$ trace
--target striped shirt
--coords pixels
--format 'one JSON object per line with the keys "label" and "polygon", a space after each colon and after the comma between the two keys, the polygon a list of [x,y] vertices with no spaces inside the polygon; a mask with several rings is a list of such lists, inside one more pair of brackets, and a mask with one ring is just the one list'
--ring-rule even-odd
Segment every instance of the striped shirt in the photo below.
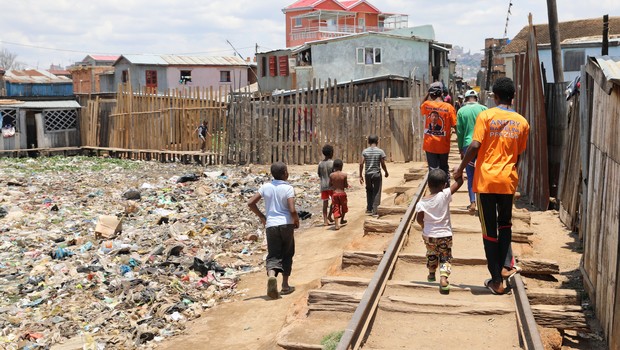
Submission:
{"label": "striped shirt", "polygon": [[364,156],[365,164],[365,175],[374,174],[381,174],[381,167],[380,169],[381,160],[386,158],[386,155],[383,150],[375,146],[367,147],[362,153],[363,158]]}

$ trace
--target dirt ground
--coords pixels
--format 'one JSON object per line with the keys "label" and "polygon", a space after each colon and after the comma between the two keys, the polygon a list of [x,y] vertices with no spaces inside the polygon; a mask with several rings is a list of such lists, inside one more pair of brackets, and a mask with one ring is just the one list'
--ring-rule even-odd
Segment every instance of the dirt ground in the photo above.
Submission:
{"label": "dirt ground", "polygon": [[[233,301],[219,305],[203,313],[202,317],[188,323],[185,334],[169,339],[157,345],[157,349],[277,349],[276,338],[279,331],[294,320],[305,316],[307,291],[319,287],[320,278],[329,274],[335,274],[339,268],[342,251],[356,239],[362,236],[365,216],[365,191],[358,181],[357,164],[345,164],[344,171],[349,174],[351,188],[348,192],[350,209],[347,215],[348,224],[339,231],[323,227],[321,218],[312,216],[311,223],[306,223],[296,233],[296,247],[291,284],[296,287],[296,292],[273,301],[266,296],[266,276],[262,271],[243,276],[238,286],[241,292]],[[559,263],[561,274],[545,281],[524,276],[528,286],[537,287],[568,288],[582,290],[579,268],[582,247],[575,234],[568,232],[560,222],[556,211],[532,211],[532,228],[535,234],[532,257],[554,260]],[[590,349],[601,350],[606,348],[596,321],[590,319],[594,332],[590,334],[565,333],[562,349]],[[412,167],[412,163],[388,163],[390,177],[384,180],[383,190],[401,184],[405,172]],[[291,174],[316,171],[316,165],[306,166],[292,166],[288,169]],[[450,326],[459,328],[459,323]],[[317,197],[317,208],[321,204]]]}

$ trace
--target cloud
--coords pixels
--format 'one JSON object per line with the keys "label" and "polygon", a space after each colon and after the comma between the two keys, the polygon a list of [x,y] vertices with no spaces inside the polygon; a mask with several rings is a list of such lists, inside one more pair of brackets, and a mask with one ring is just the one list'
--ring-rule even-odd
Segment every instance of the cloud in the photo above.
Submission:
{"label": "cloud", "polygon": [[[198,53],[214,55],[233,55],[233,50],[225,41],[229,40],[245,58],[253,55],[257,43],[260,51],[282,48],[285,44],[285,17],[281,10],[295,0],[191,0],[177,1],[155,0],[59,0],[51,1],[29,0],[4,0],[3,5],[3,19],[0,23],[0,46],[18,54],[18,60],[45,68],[51,63],[70,64],[81,59],[88,53],[122,54],[127,53]],[[485,38],[503,37],[509,1],[472,0],[465,2],[458,0],[431,1],[413,0],[370,0],[370,2],[384,12],[408,14],[411,25],[432,24],[438,40],[475,51],[482,50]],[[595,4],[568,0],[557,0],[558,16],[561,21],[620,13],[620,2],[613,0],[600,1]],[[526,25],[528,13],[533,13],[535,23],[547,23],[546,2],[538,0],[513,0],[512,14],[508,23],[508,37],[513,37]],[[6,42],[40,47],[36,48],[10,44]]]}

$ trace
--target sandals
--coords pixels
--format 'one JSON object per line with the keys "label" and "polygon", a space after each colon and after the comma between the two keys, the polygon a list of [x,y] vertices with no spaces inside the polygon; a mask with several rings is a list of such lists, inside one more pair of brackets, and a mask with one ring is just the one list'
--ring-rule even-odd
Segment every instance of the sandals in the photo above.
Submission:
{"label": "sandals", "polygon": [[507,276],[502,276],[503,279],[507,280],[511,277],[518,273],[521,273],[522,269],[522,268],[516,265],[514,265],[509,271],[510,274]]}
{"label": "sandals", "polygon": [[487,279],[484,281],[484,285],[492,294],[497,295],[502,295],[506,293],[501,293],[492,288],[490,284],[492,280],[493,279]]}
{"label": "sandals", "polygon": [[440,290],[440,294],[449,294],[450,290],[450,282],[449,282],[446,277],[447,286],[442,286],[440,281],[440,284],[439,288]]}
{"label": "sandals", "polygon": [[290,286],[286,289],[282,289],[280,292],[281,295],[287,295],[293,293],[295,291],[295,287],[294,286]]}
{"label": "sandals", "polygon": [[435,273],[429,273],[429,275],[427,277],[427,281],[430,282],[435,282],[436,280],[436,278]]}
{"label": "sandals", "polygon": [[270,277],[268,278],[267,289],[267,294],[270,298],[274,299],[278,299],[279,298],[279,294],[277,288],[277,278],[275,277]]}

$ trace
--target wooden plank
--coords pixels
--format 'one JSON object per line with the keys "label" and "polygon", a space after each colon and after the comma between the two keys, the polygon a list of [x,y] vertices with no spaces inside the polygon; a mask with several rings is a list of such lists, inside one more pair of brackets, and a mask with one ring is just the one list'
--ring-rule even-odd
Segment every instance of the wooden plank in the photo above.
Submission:
{"label": "wooden plank", "polygon": [[543,304],[552,305],[580,305],[581,301],[580,294],[576,290],[570,289],[542,288],[528,288],[527,295],[531,305],[537,305]]}
{"label": "wooden plank", "polygon": [[580,306],[552,305],[533,305],[531,308],[538,325],[543,327],[556,328],[562,330],[572,330],[589,331],[589,327],[587,323],[586,318]]}
{"label": "wooden plank", "polygon": [[557,262],[551,260],[541,259],[526,259],[520,258],[517,263],[522,269],[522,274],[546,274],[544,275],[553,274],[560,274],[559,266]]}
{"label": "wooden plank", "polygon": [[468,301],[442,298],[425,298],[397,296],[383,296],[379,305],[379,308],[384,311],[398,312],[420,314],[464,315],[501,315],[512,314],[515,312],[513,307],[510,302],[472,302]]}
{"label": "wooden plank", "polygon": [[366,219],[364,223],[364,235],[371,232],[378,233],[389,233],[394,232],[399,225],[400,221],[391,221],[376,219]]}

